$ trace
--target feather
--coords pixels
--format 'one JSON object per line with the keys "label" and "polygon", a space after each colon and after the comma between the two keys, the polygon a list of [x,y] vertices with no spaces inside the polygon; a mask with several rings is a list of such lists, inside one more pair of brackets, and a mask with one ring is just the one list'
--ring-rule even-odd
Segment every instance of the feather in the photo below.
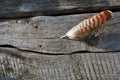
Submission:
{"label": "feather", "polygon": [[59,37],[62,39],[83,39],[89,37],[92,33],[93,35],[94,29],[95,31],[98,27],[98,29],[102,28],[101,25],[105,23],[107,21],[111,19],[113,15],[112,12],[113,11],[108,10],[104,10],[106,11],[103,11],[97,14],[90,18],[84,20],[77,25],[75,26],[71,29],[63,36]]}

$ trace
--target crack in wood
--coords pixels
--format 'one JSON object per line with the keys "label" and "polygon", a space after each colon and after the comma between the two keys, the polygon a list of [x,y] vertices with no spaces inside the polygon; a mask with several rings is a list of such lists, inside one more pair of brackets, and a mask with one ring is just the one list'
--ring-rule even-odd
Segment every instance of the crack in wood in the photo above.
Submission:
{"label": "crack in wood", "polygon": [[22,55],[23,54],[18,54],[17,52],[9,50],[4,49],[0,49],[0,53],[5,54],[7,54],[7,56],[10,55],[11,57],[15,57],[20,59],[23,60],[23,61],[27,59],[27,58]]}
{"label": "crack in wood", "polygon": [[[31,50],[26,49],[22,49],[12,45],[6,44],[2,45],[0,45],[0,47],[5,48],[12,48],[16,49],[20,51],[27,52],[35,53],[45,55],[70,55],[84,53],[109,53],[116,52],[114,53],[119,52],[120,52],[120,50],[115,50],[101,51],[91,51],[87,50],[75,51],[67,53],[66,51],[66,53],[60,52],[62,53],[58,52],[54,52],[50,53],[46,52],[42,52]],[[16,54],[17,54],[17,53],[16,52]],[[12,55],[12,54],[11,53],[11,55]],[[14,57],[14,54],[13,55]]]}

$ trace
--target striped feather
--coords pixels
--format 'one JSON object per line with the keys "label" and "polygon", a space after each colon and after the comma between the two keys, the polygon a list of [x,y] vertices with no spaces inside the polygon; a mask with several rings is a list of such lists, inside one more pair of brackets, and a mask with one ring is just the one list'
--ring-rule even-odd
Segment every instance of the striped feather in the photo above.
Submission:
{"label": "striped feather", "polygon": [[106,21],[111,19],[113,14],[112,15],[112,11],[108,10],[104,10],[106,11],[103,11],[97,14],[90,18],[84,20],[77,25],[75,26],[64,35],[65,36],[63,36],[59,38],[73,39],[78,39],[83,38],[81,39],[88,37],[92,34],[92,32],[98,28],[100,28],[102,24],[104,24]]}

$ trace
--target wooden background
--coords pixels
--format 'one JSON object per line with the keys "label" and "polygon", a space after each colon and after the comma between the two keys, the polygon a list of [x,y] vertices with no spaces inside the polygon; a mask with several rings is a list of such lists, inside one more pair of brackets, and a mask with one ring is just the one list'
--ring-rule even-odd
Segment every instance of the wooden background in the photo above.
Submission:
{"label": "wooden background", "polygon": [[[0,5],[0,62],[0,80],[119,80],[120,78],[120,11],[119,13],[120,7],[120,0],[63,0],[25,0],[1,0]],[[104,24],[105,29],[102,32],[102,34],[95,38],[82,41],[59,39],[59,37],[63,35],[70,29],[84,19],[92,16],[101,11],[105,10],[109,9],[113,11],[113,18],[109,21]]]}

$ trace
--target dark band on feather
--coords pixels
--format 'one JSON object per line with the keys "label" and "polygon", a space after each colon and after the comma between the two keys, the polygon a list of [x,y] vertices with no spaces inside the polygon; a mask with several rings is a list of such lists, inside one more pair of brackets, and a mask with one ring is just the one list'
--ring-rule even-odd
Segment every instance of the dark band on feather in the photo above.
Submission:
{"label": "dark band on feather", "polygon": [[107,10],[105,11],[104,12],[107,17],[107,20],[111,19],[112,17],[111,13]]}
{"label": "dark band on feather", "polygon": [[95,18],[96,16],[96,26],[94,27],[98,27],[99,23],[99,18],[96,14]]}
{"label": "dark band on feather", "polygon": [[100,12],[99,14],[102,20],[102,25],[104,23],[104,19],[102,18],[104,18]]}

